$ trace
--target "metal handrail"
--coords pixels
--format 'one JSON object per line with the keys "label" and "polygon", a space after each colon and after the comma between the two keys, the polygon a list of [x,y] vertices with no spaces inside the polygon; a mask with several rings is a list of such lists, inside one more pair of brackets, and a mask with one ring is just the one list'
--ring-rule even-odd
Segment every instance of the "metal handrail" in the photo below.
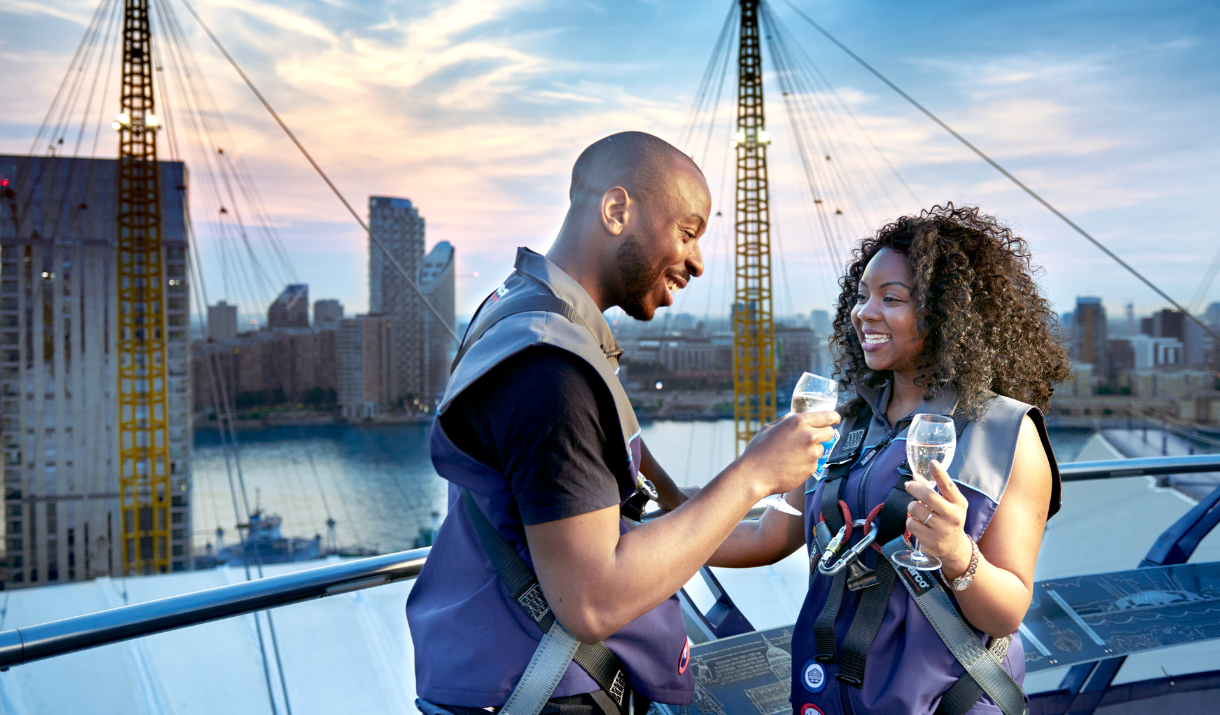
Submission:
{"label": "metal handrail", "polygon": [[[0,632],[0,670],[14,666],[81,650],[258,611],[414,578],[420,573],[430,549],[421,549],[368,558],[151,601]],[[1220,455],[1195,455],[1067,463],[1059,466],[1063,482],[1151,475],[1220,472]],[[645,519],[660,517],[660,512],[650,512]],[[754,510],[748,518],[757,518],[762,510]]]}
{"label": "metal handrail", "polygon": [[1220,453],[1186,456],[1165,456],[1116,460],[1065,463],[1059,465],[1061,478],[1063,482],[1081,481],[1139,476],[1149,476],[1209,472],[1220,472]]}
{"label": "metal handrail", "polygon": [[430,548],[421,549],[356,560],[273,577],[239,583],[0,632],[0,671],[10,667],[90,648],[264,610],[414,578],[420,573]]}

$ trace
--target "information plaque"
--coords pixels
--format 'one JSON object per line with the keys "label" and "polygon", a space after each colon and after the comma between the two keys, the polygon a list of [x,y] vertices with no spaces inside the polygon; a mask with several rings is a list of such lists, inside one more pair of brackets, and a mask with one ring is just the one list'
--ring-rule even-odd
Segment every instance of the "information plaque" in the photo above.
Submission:
{"label": "information plaque", "polygon": [[765,631],[748,633],[692,646],[690,664],[695,682],[695,691],[691,708],[661,706],[652,708],[668,715],[789,715],[793,710],[790,702],[792,663],[790,648],[792,626]]}

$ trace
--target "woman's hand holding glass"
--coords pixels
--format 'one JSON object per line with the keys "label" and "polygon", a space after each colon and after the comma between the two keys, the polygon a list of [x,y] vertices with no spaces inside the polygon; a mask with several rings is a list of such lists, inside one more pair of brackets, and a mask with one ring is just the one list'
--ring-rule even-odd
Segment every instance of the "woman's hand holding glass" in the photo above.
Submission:
{"label": "woman's hand holding glass", "polygon": [[965,538],[964,525],[968,507],[967,500],[939,462],[934,461],[929,464],[934,483],[917,477],[907,483],[907,490],[915,499],[908,507],[908,518],[905,524],[913,539],[918,539],[920,547],[928,556],[936,558],[943,562],[942,572],[949,579],[966,571],[972,553],[969,538]]}

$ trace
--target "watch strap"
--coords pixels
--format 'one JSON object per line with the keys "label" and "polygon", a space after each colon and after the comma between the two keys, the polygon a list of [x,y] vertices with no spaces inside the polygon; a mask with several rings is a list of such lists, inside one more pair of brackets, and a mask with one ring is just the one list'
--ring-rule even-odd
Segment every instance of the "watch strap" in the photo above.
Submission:
{"label": "watch strap", "polygon": [[972,555],[967,570],[960,576],[952,580],[950,584],[954,591],[963,591],[971,585],[976,572],[980,556],[980,552],[977,543],[971,538],[972,550]]}

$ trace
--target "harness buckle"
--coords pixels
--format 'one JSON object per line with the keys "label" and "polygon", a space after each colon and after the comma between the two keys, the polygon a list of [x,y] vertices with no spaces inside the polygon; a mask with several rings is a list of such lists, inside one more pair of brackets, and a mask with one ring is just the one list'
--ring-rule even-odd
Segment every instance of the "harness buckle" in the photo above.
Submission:
{"label": "harness buckle", "polygon": [[[843,526],[830,542],[818,564],[818,571],[824,575],[833,576],[837,574],[860,556],[868,546],[872,544],[878,533],[878,524],[875,519],[869,526],[869,530],[857,544],[851,548],[836,561],[835,557],[842,548],[847,525]],[[859,519],[852,523],[853,528],[865,526],[867,520]],[[868,574],[852,574],[861,576],[866,578]]]}
{"label": "harness buckle", "polygon": [[848,565],[848,576],[846,582],[847,589],[851,591],[857,591],[866,589],[877,585],[878,578],[874,570],[870,569],[862,563],[861,559],[852,559]]}

